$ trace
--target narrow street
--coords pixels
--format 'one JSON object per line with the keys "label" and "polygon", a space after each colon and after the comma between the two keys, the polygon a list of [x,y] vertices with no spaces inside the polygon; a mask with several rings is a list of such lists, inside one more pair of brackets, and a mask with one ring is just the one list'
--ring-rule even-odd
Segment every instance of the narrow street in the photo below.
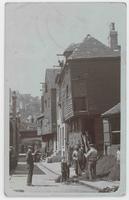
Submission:
{"label": "narrow street", "polygon": [[24,192],[24,195],[29,192],[30,194],[39,193],[44,193],[44,195],[50,193],[48,192],[62,193],[90,193],[97,192],[97,190],[91,188],[84,185],[82,185],[79,183],[57,183],[56,184],[55,179],[59,176],[53,172],[45,167],[44,167],[42,163],[36,163],[34,168],[34,172],[32,184],[34,184],[32,186],[28,186],[26,185],[27,173],[26,163],[24,162],[19,162],[17,167],[14,173],[10,178],[10,189],[15,192],[17,193],[21,193],[21,196]]}
{"label": "narrow street", "polygon": [[125,139],[126,133],[126,120],[121,120],[121,116],[126,119],[126,78],[126,11],[126,6],[122,3],[118,4],[92,3],[87,2],[69,3],[52,3],[42,2],[26,4],[19,3],[7,4],[5,7],[6,18],[5,23],[6,30],[5,35],[5,63],[4,70],[5,78],[4,97],[3,101],[5,105],[4,114],[4,146],[5,160],[4,177],[5,181],[4,186],[4,191],[6,196],[10,197],[59,196],[73,196],[78,197],[99,196],[112,195],[114,196],[126,194],[126,167],[125,163],[126,159]]}

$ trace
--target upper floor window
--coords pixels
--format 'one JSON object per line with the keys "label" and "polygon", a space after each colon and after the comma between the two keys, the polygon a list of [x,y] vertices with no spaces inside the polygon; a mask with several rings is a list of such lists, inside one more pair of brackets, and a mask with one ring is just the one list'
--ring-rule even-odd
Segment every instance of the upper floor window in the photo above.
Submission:
{"label": "upper floor window", "polygon": [[120,144],[120,131],[112,131],[111,138],[112,144]]}

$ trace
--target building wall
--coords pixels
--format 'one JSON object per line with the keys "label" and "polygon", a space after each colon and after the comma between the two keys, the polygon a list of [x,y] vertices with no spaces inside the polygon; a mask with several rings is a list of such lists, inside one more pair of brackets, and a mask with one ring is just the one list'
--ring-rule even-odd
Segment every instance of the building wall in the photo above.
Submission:
{"label": "building wall", "polygon": [[51,125],[52,127],[51,128],[53,133],[56,133],[57,131],[57,121],[56,106],[56,87],[55,89],[51,89]]}
{"label": "building wall", "polygon": [[43,127],[42,125],[43,129],[43,134],[48,134],[52,132],[51,119],[51,92],[49,89],[48,91],[44,93],[44,112]]}
{"label": "building wall", "polygon": [[[76,145],[80,142],[81,134],[82,130],[88,130],[90,138],[90,142],[95,143],[98,150],[101,151],[103,150],[103,133],[102,120],[100,116],[101,114],[116,104],[120,101],[120,57],[116,58],[105,58],[91,59],[71,60],[68,64],[63,70],[60,77],[61,105],[62,112],[63,116],[63,122],[67,125],[66,135],[69,141],[72,145]],[[80,124],[79,128],[75,129],[76,123],[76,119],[80,117]]]}
{"label": "building wall", "polygon": [[104,149],[103,140],[104,142],[103,133],[103,125],[102,120],[100,116],[96,116],[98,117],[95,117],[94,121],[95,125],[94,123],[94,128],[95,142],[96,146],[98,150],[98,151],[103,153],[103,147]]}
{"label": "building wall", "polygon": [[42,122],[42,135],[46,137],[41,137],[43,138],[43,142],[46,143],[46,151],[52,152],[53,150],[53,154],[56,150],[57,146],[57,119],[56,114],[57,116],[56,109],[56,87],[55,80],[58,73],[58,70],[52,69],[48,69],[47,71],[46,69],[45,84],[45,89],[44,93],[43,98],[42,98],[44,102],[43,105],[44,112],[43,113],[44,116]]}
{"label": "building wall", "polygon": [[54,134],[47,134],[42,136],[42,140],[43,150],[45,154],[46,152],[48,156],[49,156],[54,153]]}
{"label": "building wall", "polygon": [[[100,59],[79,60],[71,61],[70,65],[71,69],[72,88],[73,92],[73,98],[80,97],[85,97],[86,104],[86,108],[85,110],[89,112],[91,114],[99,114],[107,110],[116,104],[120,101],[120,59],[118,58],[98,58]],[[75,111],[75,106],[74,109]]]}
{"label": "building wall", "polygon": [[60,152],[61,156],[63,156],[65,151],[66,151],[66,136],[67,138],[66,133],[66,125],[63,120],[64,118],[62,111],[61,102],[61,85],[59,84],[57,84],[57,88],[56,92],[57,90],[56,97],[56,104],[57,120],[57,152]]}
{"label": "building wall", "polygon": [[120,145],[120,142],[118,134],[119,136],[120,134],[120,115],[116,114],[116,115],[108,117],[103,119],[103,126],[104,142],[104,154],[113,155],[117,156],[116,155],[117,150]]}
{"label": "building wall", "polygon": [[103,140],[102,123],[102,118],[101,120],[100,116],[88,116],[90,117],[84,116],[79,116],[81,117],[76,117],[72,119],[67,122],[67,127],[68,141],[71,146],[80,145],[82,143],[82,139],[81,137],[82,131],[87,131],[88,133],[88,137],[89,143],[94,143],[99,152],[103,151]]}
{"label": "building wall", "polygon": [[65,67],[61,76],[61,83],[60,88],[61,92],[60,96],[61,94],[61,104],[63,119],[64,121],[73,116],[72,100],[72,96],[71,81],[71,77],[70,68]]}

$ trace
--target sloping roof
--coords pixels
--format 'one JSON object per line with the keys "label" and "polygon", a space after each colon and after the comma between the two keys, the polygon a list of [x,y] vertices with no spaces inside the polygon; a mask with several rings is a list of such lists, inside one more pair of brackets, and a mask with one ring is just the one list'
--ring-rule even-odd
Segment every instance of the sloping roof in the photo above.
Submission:
{"label": "sloping roof", "polygon": [[113,107],[101,115],[103,116],[103,117],[112,115],[117,114],[121,113],[120,112],[120,103],[119,103]]}
{"label": "sloping roof", "polygon": [[56,69],[48,68],[50,69],[46,69],[46,71],[45,82],[49,82],[49,87],[51,88],[55,88],[56,87],[55,82],[56,77],[59,72],[60,74],[60,69]]}
{"label": "sloping roof", "polygon": [[74,44],[76,43],[74,43],[70,44],[65,50],[64,53],[67,52],[72,52],[75,48],[79,47],[80,43]]}
{"label": "sloping roof", "polygon": [[120,53],[118,49],[118,51],[114,51],[110,48],[99,41],[93,37],[88,34],[87,36],[79,46],[74,49],[73,53],[69,56],[69,60],[76,59],[85,58],[89,58],[106,57],[115,57],[120,56]]}

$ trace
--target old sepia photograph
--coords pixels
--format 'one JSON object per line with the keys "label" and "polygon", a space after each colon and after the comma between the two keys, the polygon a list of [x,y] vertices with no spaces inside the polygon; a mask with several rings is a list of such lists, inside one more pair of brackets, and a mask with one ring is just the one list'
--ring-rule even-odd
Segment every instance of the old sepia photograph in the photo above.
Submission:
{"label": "old sepia photograph", "polygon": [[126,182],[125,163],[126,150],[125,144],[126,140],[125,121],[125,92],[126,70],[126,4],[121,2],[45,2],[11,2],[5,4],[5,29],[4,33],[5,37],[4,77],[5,103],[5,132],[4,136],[5,142],[4,147],[5,151],[4,170],[4,184],[5,194],[10,197],[57,196],[67,197],[74,196],[80,197],[97,196],[120,196],[125,194]]}

